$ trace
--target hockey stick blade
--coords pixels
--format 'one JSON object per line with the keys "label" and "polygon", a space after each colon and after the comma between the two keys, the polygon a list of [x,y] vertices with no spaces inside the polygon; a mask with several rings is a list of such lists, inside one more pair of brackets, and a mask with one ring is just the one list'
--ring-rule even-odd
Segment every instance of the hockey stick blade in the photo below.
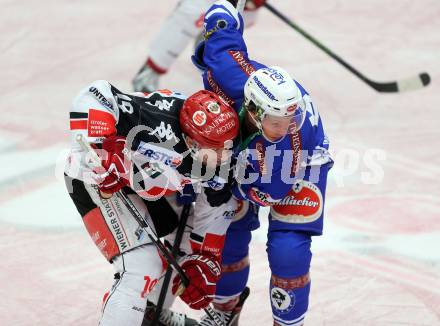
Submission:
{"label": "hockey stick blade", "polygon": [[417,76],[416,76],[398,81],[392,82],[375,82],[368,79],[367,78],[363,79],[364,81],[377,91],[387,93],[400,92],[411,91],[415,90],[420,89],[426,86],[430,83],[431,79],[428,73],[421,73]]}
{"label": "hockey stick blade", "polygon": [[264,5],[267,9],[299,33],[308,40],[351,72],[375,90],[382,93],[391,93],[409,91],[417,90],[426,86],[430,83],[431,79],[427,72],[421,73],[417,76],[392,82],[378,82],[372,81],[336,54],[290,19],[273,6],[266,2]]}

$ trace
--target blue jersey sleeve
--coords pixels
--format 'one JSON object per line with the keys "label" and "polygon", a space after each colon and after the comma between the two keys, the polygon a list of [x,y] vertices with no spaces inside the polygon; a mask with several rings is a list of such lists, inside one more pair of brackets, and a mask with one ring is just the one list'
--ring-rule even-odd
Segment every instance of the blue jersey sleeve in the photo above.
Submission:
{"label": "blue jersey sleeve", "polygon": [[292,165],[294,161],[294,157],[289,158],[287,157],[291,152],[291,143],[289,137],[285,137],[281,142],[274,144],[269,142],[259,135],[255,140],[250,143],[248,149],[240,154],[238,170],[243,174],[239,176],[238,182],[234,187],[232,191],[234,195],[237,199],[245,199],[250,200],[262,206],[273,205],[283,198],[288,192],[292,185]]}
{"label": "blue jersey sleeve", "polygon": [[221,96],[239,112],[243,99],[243,92],[244,86],[250,74],[256,70],[265,66],[248,58],[247,48],[243,38],[243,20],[241,16],[233,6],[228,1],[217,1],[207,12],[205,16],[205,41],[202,55],[203,67],[203,77],[205,88],[209,90],[213,91]]}

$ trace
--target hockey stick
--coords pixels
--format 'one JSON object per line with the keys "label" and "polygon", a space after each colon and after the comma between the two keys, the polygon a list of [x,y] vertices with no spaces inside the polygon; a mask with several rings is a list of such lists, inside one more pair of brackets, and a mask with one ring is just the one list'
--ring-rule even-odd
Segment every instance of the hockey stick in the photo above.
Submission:
{"label": "hockey stick", "polygon": [[246,286],[242,293],[240,294],[239,299],[230,316],[230,318],[226,326],[232,325],[237,319],[242,308],[244,304],[250,293],[250,291],[249,287]]}
{"label": "hockey stick", "polygon": [[423,72],[416,76],[410,78],[389,82],[376,82],[371,80],[341,58],[324,45],[287,17],[278,10],[268,3],[263,4],[268,10],[298,32],[307,39],[331,57],[368,85],[377,91],[389,93],[416,90],[424,87],[429,84],[431,79],[428,73]]}
{"label": "hockey stick", "polygon": [[[180,246],[188,218],[190,209],[192,204],[185,204],[183,207],[180,218],[180,222],[177,230],[171,254],[175,259],[180,249]],[[154,326],[158,324],[160,316],[167,293],[172,274],[172,269],[170,265],[168,265],[164,279],[161,289],[158,301],[156,305],[155,315],[153,319],[152,326]]]}
{"label": "hockey stick", "polygon": [[[131,214],[146,233],[149,238],[163,256],[167,262],[178,274],[182,282],[176,292],[176,295],[180,295],[185,289],[189,285],[190,281],[181,267],[150,226],[148,220],[145,219],[132,202],[121,190],[115,193],[130,212]],[[92,161],[95,167],[101,166],[101,160],[98,155],[80,133],[76,137],[77,142],[89,157]],[[208,316],[212,319],[217,326],[225,326],[224,324],[210,306],[207,306],[204,310]]]}

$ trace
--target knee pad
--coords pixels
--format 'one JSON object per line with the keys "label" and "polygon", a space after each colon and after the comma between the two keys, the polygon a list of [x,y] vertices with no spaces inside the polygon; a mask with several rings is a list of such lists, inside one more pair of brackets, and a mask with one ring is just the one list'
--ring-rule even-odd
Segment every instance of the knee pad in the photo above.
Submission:
{"label": "knee pad", "polygon": [[[236,296],[240,294],[245,288],[248,280],[250,267],[247,255],[245,258],[236,264],[227,265],[220,279],[217,284],[216,296],[216,300],[223,301]],[[232,269],[237,268],[234,270]]]}
{"label": "knee pad", "polygon": [[226,236],[224,248],[222,254],[222,261],[223,265],[227,265],[235,263],[239,261],[248,256],[249,248],[249,244],[251,240],[251,231],[247,230],[228,229]]}
{"label": "knee pad", "polygon": [[306,234],[293,231],[284,231],[273,231],[269,232],[267,246],[267,250],[270,267],[273,274],[283,278],[288,278],[297,277],[305,274],[309,272],[312,255],[310,248],[311,246],[311,237]]}

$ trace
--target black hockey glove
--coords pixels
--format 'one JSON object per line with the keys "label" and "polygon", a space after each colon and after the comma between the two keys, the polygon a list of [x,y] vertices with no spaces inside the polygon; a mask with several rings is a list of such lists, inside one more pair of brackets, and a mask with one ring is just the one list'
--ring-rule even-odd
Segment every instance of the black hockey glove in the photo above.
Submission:
{"label": "black hockey glove", "polygon": [[[220,185],[214,182],[214,186],[204,187],[205,195],[206,193],[207,200],[212,207],[217,207],[227,202],[232,196],[232,187],[235,185],[236,181],[234,177],[234,170],[235,160],[233,160],[232,166],[229,172],[228,178],[227,182]],[[208,180],[207,184],[210,185],[210,183]]]}
{"label": "black hockey glove", "polygon": [[178,192],[176,196],[176,200],[177,204],[181,206],[190,204],[196,200],[196,196],[197,196],[192,185],[190,184],[186,184],[188,185],[185,185],[182,191],[183,192]]}

